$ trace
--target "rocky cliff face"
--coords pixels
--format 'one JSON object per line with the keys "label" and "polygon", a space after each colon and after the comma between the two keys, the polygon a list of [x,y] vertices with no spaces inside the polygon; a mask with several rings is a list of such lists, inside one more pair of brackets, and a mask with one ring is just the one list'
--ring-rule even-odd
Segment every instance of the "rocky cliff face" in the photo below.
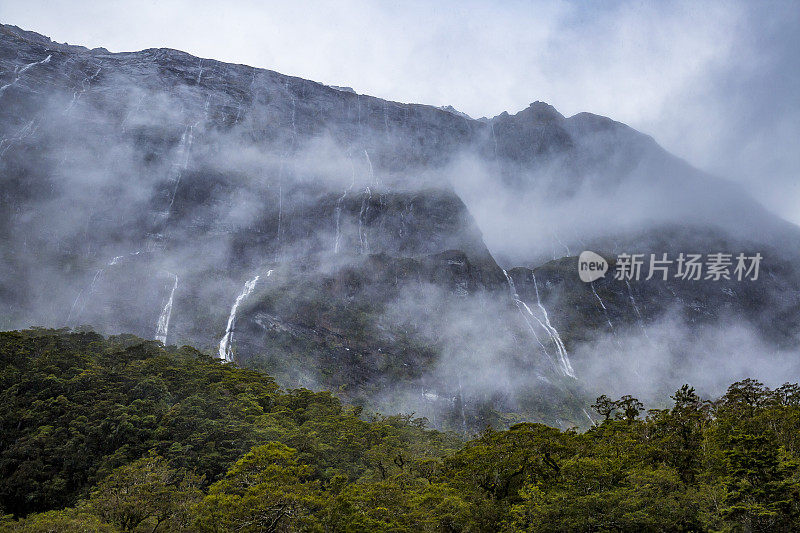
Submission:
{"label": "rocky cliff face", "polygon": [[[462,430],[528,418],[564,425],[588,423],[583,410],[591,379],[589,346],[603,336],[641,332],[681,308],[681,323],[743,319],[776,346],[794,346],[798,322],[797,228],[773,217],[732,187],[700,173],[661,150],[650,138],[612,120],[585,113],[566,118],[541,101],[516,114],[475,121],[452,109],[391,102],[260,69],[216,62],[165,48],[118,54],[59,44],[9,25],[0,27],[0,233],[4,242],[0,274],[4,327],[89,325],[107,333],[128,332],[174,344],[193,343],[220,357],[269,370],[288,386],[328,387],[353,401],[390,411],[413,410],[440,425]],[[606,252],[717,251],[714,246],[771,252],[761,284],[623,284],[602,280],[591,286],[577,281],[575,256],[582,248]]]}

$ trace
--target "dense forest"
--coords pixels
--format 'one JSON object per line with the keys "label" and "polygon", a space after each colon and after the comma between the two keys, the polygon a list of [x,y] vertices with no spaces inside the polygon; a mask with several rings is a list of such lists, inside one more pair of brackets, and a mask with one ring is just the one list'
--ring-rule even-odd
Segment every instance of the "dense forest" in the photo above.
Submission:
{"label": "dense forest", "polygon": [[538,424],[522,423],[503,431],[488,429],[466,443],[456,435],[429,429],[424,418],[370,414],[344,404],[327,392],[281,390],[270,376],[218,361],[190,347],[175,348],[129,336],[104,337],[92,332],[37,329],[0,333],[0,530],[26,532],[207,531],[211,532],[354,531],[430,532],[559,531],[800,531],[800,386],[791,383],[772,390],[752,379],[734,383],[719,400],[702,400],[688,384],[675,393],[670,408],[648,410],[634,397],[596,399],[597,425],[585,432],[560,430]]}

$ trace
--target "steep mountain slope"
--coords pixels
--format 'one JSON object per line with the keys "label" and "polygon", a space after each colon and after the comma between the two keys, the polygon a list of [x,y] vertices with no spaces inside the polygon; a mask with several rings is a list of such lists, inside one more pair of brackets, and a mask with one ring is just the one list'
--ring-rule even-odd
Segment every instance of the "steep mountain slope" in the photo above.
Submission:
{"label": "steep mountain slope", "polygon": [[[743,320],[774,345],[795,347],[800,295],[796,263],[800,230],[770,215],[733,186],[705,175],[667,154],[649,138],[621,124],[586,113],[566,118],[541,101],[516,114],[475,121],[452,110],[391,102],[264,70],[218,62],[163,48],[120,54],[57,44],[36,34],[4,25],[0,29],[0,233],[4,243],[0,274],[4,327],[90,325],[105,333],[130,332],[171,344],[191,343],[222,357],[269,370],[287,385],[332,388],[348,399],[391,411],[412,410],[440,425],[463,430],[525,418],[565,425],[588,423],[583,410],[592,379],[592,343],[602,339],[604,324],[633,335],[682,306],[681,325],[710,310],[710,321]],[[598,281],[595,292],[609,304],[596,305],[591,287],[576,280],[574,255],[586,247],[600,252],[761,251],[767,256],[760,285],[701,284],[634,285]]]}

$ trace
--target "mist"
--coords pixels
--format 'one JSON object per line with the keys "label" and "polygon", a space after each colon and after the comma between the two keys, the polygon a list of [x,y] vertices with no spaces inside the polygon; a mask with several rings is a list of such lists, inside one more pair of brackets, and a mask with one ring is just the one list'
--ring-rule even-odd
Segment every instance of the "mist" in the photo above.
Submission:
{"label": "mist", "polygon": [[[655,404],[686,381],[713,395],[734,380],[752,375],[768,381],[795,373],[800,278],[796,266],[800,230],[763,208],[735,183],[704,173],[666,152],[653,139],[611,119],[585,113],[566,118],[544,102],[482,121],[430,106],[401,104],[255,68],[201,59],[170,49],[120,55],[14,41],[21,59],[4,59],[4,72],[13,74],[0,98],[3,104],[0,167],[7,185],[2,207],[5,249],[0,280],[5,301],[4,328],[89,327],[106,334],[131,333],[168,344],[190,344],[224,359],[276,374],[283,386],[332,390],[347,400],[386,412],[416,412],[434,424],[468,433],[487,424],[502,426],[529,418],[565,427],[589,423],[585,410],[595,393],[639,394]],[[583,285],[575,274],[576,256],[585,249],[605,253],[764,251],[763,285],[682,284],[657,286]]]}
{"label": "mist", "polygon": [[765,341],[758,332],[737,320],[723,321],[719,324],[690,329],[676,316],[669,314],[658,321],[647,325],[647,336],[633,329],[613,335],[601,335],[577,349],[573,358],[579,374],[592,377],[588,382],[593,393],[617,397],[630,394],[644,401],[648,407],[660,407],[669,403],[667,398],[684,384],[692,385],[702,397],[712,399],[722,396],[731,383],[748,378],[756,379],[771,387],[777,387],[796,378],[800,372],[800,350],[780,350]]}

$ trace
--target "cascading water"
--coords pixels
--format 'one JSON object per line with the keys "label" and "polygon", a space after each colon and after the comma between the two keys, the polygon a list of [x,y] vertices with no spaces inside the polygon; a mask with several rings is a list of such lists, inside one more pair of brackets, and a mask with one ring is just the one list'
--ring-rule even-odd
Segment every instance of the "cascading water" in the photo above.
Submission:
{"label": "cascading water", "polygon": [[459,374],[458,379],[458,387],[459,391],[458,400],[460,402],[459,409],[461,414],[462,428],[463,436],[466,437],[468,433],[466,415],[466,402],[463,395],[463,391],[462,387],[461,378]]}
{"label": "cascading water", "polygon": [[535,276],[532,271],[531,274],[534,285],[538,306],[542,313],[545,321],[543,325],[548,332],[557,348],[562,371],[568,376],[573,378],[577,377],[571,365],[566,348],[557,330],[551,323],[547,312],[541,301],[537,283]]}
{"label": "cascading water", "polygon": [[91,296],[95,292],[97,284],[101,279],[107,268],[117,265],[121,261],[128,257],[139,255],[142,251],[136,251],[123,256],[116,256],[109,261],[104,268],[97,269],[87,289],[80,290],[69,311],[65,324],[69,325],[74,316],[76,320],[82,315]]}
{"label": "cascading water", "polygon": [[0,96],[10,87],[16,84],[21,78],[22,74],[31,68],[38,65],[46,64],[50,62],[52,56],[48,55],[47,57],[40,61],[27,64],[18,70],[15,69],[15,79],[7,84],[0,86]]}
{"label": "cascading water", "polygon": [[369,244],[364,223],[369,212],[370,203],[372,195],[370,187],[366,187],[362,196],[362,202],[359,217],[359,237],[361,254],[369,254]]}
{"label": "cascading water", "polygon": [[616,334],[614,328],[607,311],[605,304],[596,291],[596,290],[592,281],[590,284],[593,293],[595,297],[599,303],[602,309],[608,325],[612,334]]}
{"label": "cascading water", "polygon": [[590,423],[592,426],[596,426],[596,424],[594,420],[588,413],[585,409],[582,409],[583,412],[590,422]]}
{"label": "cascading water", "polygon": [[91,85],[91,83],[100,73],[103,67],[98,67],[94,74],[86,77],[81,81],[81,86],[80,90],[73,90],[73,97],[70,103],[67,107],[64,112],[65,113],[69,112],[76,104],[83,94],[88,90]]}
{"label": "cascading water", "polygon": [[570,248],[568,246],[560,237],[558,233],[554,229],[553,234],[553,235],[556,240],[559,244],[560,246],[564,248],[566,252],[566,256],[571,256]]}
{"label": "cascading water", "polygon": [[165,344],[166,344],[167,340],[169,324],[173,307],[174,295],[178,285],[178,278],[177,274],[172,274],[174,277],[174,283],[168,299],[158,319],[155,339]]}
{"label": "cascading water", "polygon": [[280,258],[282,246],[282,228],[283,208],[282,181],[282,177],[279,176],[278,206],[279,208],[276,237],[277,244],[276,249],[276,256]]}
{"label": "cascading water", "polygon": [[339,251],[341,234],[340,221],[343,200],[354,186],[355,182],[355,167],[351,159],[350,159],[352,170],[352,178],[349,187],[345,189],[342,195],[338,198],[335,209],[335,229],[334,252],[337,255]]}
{"label": "cascading water", "polygon": [[365,148],[364,152],[366,160],[368,165],[369,173],[369,182],[373,184],[374,186],[378,186],[379,184],[378,180],[374,172],[373,166],[368,152]]}
{"label": "cascading water", "polygon": [[84,291],[85,290],[81,289],[76,297],[76,298],[73,303],[67,316],[65,324],[69,325],[70,322],[74,311],[77,305],[83,294]]}
{"label": "cascading water", "polygon": [[284,88],[291,100],[291,113],[290,117],[291,121],[292,136],[292,146],[294,146],[297,138],[296,115],[296,99],[289,86],[288,79]]}
{"label": "cascading water", "polygon": [[650,339],[647,333],[642,316],[632,292],[632,290],[629,281],[625,280],[627,288],[630,301],[637,317],[638,323],[644,335],[648,340]]}
{"label": "cascading water", "polygon": [[540,346],[542,350],[554,366],[556,366],[555,362],[538,336],[534,327],[528,318],[529,316],[537,320],[541,324],[525,303],[521,301],[515,287],[513,280],[504,268],[502,269],[508,284],[510,293],[515,304],[523,319],[528,327],[534,338]]}
{"label": "cascading water", "polygon": [[196,84],[198,85],[200,84],[203,72],[203,61],[202,57],[199,61],[198,68],[198,74],[196,80]]}
{"label": "cascading water", "polygon": [[178,162],[174,164],[174,174],[171,179],[174,183],[174,187],[171,196],[169,206],[166,213],[166,217],[169,217],[181,180],[183,174],[186,170],[188,166],[191,148],[193,141],[193,130],[196,124],[192,125],[187,125],[181,138],[180,147],[180,157]]}
{"label": "cascading water", "polygon": [[[81,295],[85,295],[82,300],[79,310],[75,315],[76,319],[82,315],[91,296],[96,290],[97,283],[101,278],[104,273],[105,269],[101,268],[96,271],[90,284],[87,291],[81,291],[72,308],[70,311],[70,316],[71,316],[77,302]],[[69,323],[69,316],[67,321]]]}
{"label": "cascading water", "polygon": [[[219,349],[218,354],[219,358],[229,362],[233,361],[232,347],[233,335],[237,311],[242,301],[251,294],[261,276],[257,275],[245,283],[243,290],[237,297],[231,309],[228,320],[225,334],[219,344]],[[273,270],[269,270],[266,275],[267,278],[272,274]]]}
{"label": "cascading water", "polygon": [[116,265],[126,258],[140,255],[143,251],[138,251],[134,252],[131,252],[126,255],[120,256],[116,256],[106,265],[108,266],[112,266]]}
{"label": "cascading water", "polygon": [[29,121],[14,134],[9,136],[0,138],[0,160],[5,154],[15,143],[33,135],[37,132],[39,125],[36,118],[30,121]]}
{"label": "cascading water", "polygon": [[339,250],[341,233],[340,225],[341,209],[341,205],[345,198],[347,193],[347,188],[342,195],[342,196],[338,198],[335,209],[335,230],[334,253],[338,254]]}

